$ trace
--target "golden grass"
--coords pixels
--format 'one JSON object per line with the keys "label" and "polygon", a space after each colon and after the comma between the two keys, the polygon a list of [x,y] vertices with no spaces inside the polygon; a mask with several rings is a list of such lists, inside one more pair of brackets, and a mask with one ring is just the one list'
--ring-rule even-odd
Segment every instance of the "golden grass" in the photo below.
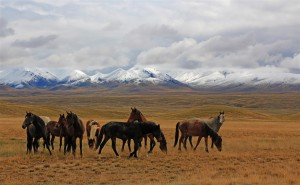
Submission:
{"label": "golden grass", "polygon": [[[164,94],[146,95],[90,94],[73,94],[69,96],[48,93],[50,94],[22,97],[13,97],[1,96],[0,101],[0,184],[96,184],[195,184],[275,184],[300,184],[300,143],[299,110],[297,106],[299,95],[293,93],[283,94],[245,94],[210,95],[198,94]],[[102,154],[103,158],[99,159],[96,152],[88,149],[85,134],[84,138],[84,155],[81,160],[78,150],[75,160],[70,154],[65,156],[58,151],[58,139],[55,140],[55,150],[52,157],[40,148],[40,152],[35,155],[26,155],[26,132],[21,126],[26,111],[32,111],[40,115],[47,115],[56,120],[59,114],[69,109],[79,114],[84,122],[90,119],[98,119],[102,123],[112,120],[126,120],[130,112],[130,106],[135,106],[141,110],[147,118],[161,124],[162,128],[166,135],[168,146],[168,155],[164,155],[156,145],[153,155],[147,156],[145,148],[142,148],[140,159],[128,159],[128,149],[121,153],[121,141],[117,140],[117,148],[122,158],[116,158],[111,148],[111,142],[107,143]],[[188,151],[178,151],[177,147],[173,149],[175,125],[179,120],[194,117],[202,117],[206,118],[218,114],[218,110],[225,110],[226,120],[220,132],[223,139],[223,151],[219,152],[215,149],[209,149],[209,153],[205,153],[203,139],[195,152],[188,147]]]}

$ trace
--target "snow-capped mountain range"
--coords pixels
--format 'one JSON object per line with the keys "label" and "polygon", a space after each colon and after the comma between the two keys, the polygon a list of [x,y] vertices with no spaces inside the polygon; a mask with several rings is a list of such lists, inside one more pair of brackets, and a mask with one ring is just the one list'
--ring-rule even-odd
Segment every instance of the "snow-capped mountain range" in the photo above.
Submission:
{"label": "snow-capped mountain range", "polygon": [[61,79],[49,72],[38,68],[31,69],[26,68],[0,71],[0,85],[10,86],[11,87],[20,89],[25,88],[50,88],[62,86],[75,87],[93,87],[97,86],[116,87],[123,85],[128,85],[145,86],[150,85],[163,86],[175,88],[186,87],[196,89],[201,89],[242,91],[259,89],[284,90],[300,90],[300,74],[288,73],[276,71],[232,70],[207,70],[187,72],[168,74],[164,73],[152,68],[132,68],[128,70],[118,69],[107,74],[99,73],[88,75],[80,70],[75,70]]}

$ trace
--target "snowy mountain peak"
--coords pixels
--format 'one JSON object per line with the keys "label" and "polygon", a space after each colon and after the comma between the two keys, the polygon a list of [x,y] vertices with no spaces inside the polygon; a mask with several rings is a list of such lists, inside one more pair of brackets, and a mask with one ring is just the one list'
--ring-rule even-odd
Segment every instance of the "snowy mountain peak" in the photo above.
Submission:
{"label": "snowy mountain peak", "polygon": [[83,83],[90,80],[90,76],[89,76],[80,70],[73,70],[73,71],[61,81],[64,83],[69,83],[74,84]]}

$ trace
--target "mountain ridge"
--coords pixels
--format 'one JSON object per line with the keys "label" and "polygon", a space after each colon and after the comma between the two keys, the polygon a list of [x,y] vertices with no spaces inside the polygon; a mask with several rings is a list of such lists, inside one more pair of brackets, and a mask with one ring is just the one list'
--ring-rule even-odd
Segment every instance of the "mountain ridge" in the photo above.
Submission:
{"label": "mountain ridge", "polygon": [[28,68],[19,68],[0,72],[0,85],[12,87],[17,89],[36,88],[46,88],[54,90],[59,89],[72,89],[78,87],[84,87],[91,88],[99,86],[114,88],[128,85],[148,87],[149,85],[154,86],[160,86],[168,88],[190,88],[194,90],[233,91],[252,91],[263,90],[280,91],[289,90],[300,91],[300,74],[268,71],[224,70],[203,70],[170,74],[162,72],[153,68],[137,68],[135,67],[127,70],[120,68],[113,71],[107,74],[99,73],[88,75],[80,70],[74,70],[61,79],[60,79],[48,71],[37,68],[30,69]]}

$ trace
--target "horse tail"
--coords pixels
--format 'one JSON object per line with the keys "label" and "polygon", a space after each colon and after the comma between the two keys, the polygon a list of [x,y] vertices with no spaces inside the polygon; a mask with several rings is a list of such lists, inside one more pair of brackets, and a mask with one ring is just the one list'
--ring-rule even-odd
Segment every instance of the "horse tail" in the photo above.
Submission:
{"label": "horse tail", "polygon": [[106,125],[103,125],[97,138],[97,140],[96,144],[95,149],[99,149],[98,148],[100,145],[102,141],[105,130]]}
{"label": "horse tail", "polygon": [[174,147],[177,145],[179,136],[179,128],[180,122],[179,122],[176,124],[175,137]]}

